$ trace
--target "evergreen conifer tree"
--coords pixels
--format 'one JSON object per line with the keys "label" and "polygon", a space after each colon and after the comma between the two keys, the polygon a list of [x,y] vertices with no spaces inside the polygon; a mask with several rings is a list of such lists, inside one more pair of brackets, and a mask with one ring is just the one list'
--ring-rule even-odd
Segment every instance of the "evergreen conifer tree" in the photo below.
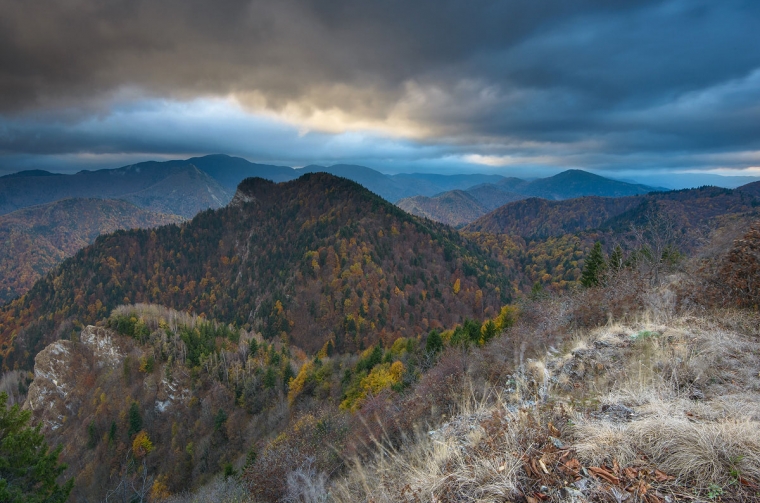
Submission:
{"label": "evergreen conifer tree", "polygon": [[440,334],[437,330],[432,330],[428,335],[425,349],[427,353],[437,353],[443,349],[443,341]]}
{"label": "evergreen conifer tree", "polygon": [[142,430],[142,420],[137,402],[133,402],[130,406],[128,414],[128,423],[129,421],[128,436],[130,437],[135,434]]}
{"label": "evergreen conifer tree", "polygon": [[8,396],[4,391],[0,396],[0,501],[12,503],[63,503],[68,499],[73,487],[74,479],[69,479],[62,487],[57,484],[56,479],[66,469],[66,465],[57,463],[61,447],[50,450],[41,433],[39,425],[35,427],[30,426],[31,411],[22,411],[17,404],[7,409]]}
{"label": "evergreen conifer tree", "polygon": [[600,242],[596,242],[592,250],[586,259],[581,278],[581,283],[583,286],[588,288],[597,286],[601,283],[606,267],[606,263],[603,254]]}

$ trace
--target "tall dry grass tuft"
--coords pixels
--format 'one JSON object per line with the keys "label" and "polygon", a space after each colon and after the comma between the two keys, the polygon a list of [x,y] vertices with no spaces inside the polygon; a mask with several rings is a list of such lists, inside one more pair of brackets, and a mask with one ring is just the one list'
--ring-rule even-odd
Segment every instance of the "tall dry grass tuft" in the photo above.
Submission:
{"label": "tall dry grass tuft", "polygon": [[377,455],[368,461],[354,460],[347,474],[332,484],[331,495],[335,502],[438,502],[499,502],[515,500],[522,493],[524,456],[529,454],[548,438],[547,418],[540,418],[537,410],[516,410],[494,391],[487,400],[481,395],[471,394],[451,419],[435,430],[417,433],[395,449],[379,442],[376,446]]}
{"label": "tall dry grass tuft", "polygon": [[704,487],[711,484],[727,484],[740,475],[756,480],[760,479],[760,422],[754,421],[697,422],[686,416],[676,416],[661,414],[626,423],[614,423],[602,421],[586,421],[575,427],[575,434],[579,440],[573,445],[581,460],[596,467],[615,460],[622,466],[635,464],[642,454],[662,471],[678,477],[682,483]]}
{"label": "tall dry grass tuft", "polygon": [[[522,463],[511,455],[515,445],[514,439],[505,435],[498,445],[490,445],[494,439],[481,438],[482,433],[474,432],[465,439],[443,438],[418,438],[408,445],[397,450],[386,450],[369,464],[355,463],[347,477],[333,485],[333,499],[338,502],[374,501],[379,502],[424,501],[503,501],[516,495],[517,485],[517,472]],[[490,443],[486,454],[483,442]]]}
{"label": "tall dry grass tuft", "polygon": [[643,459],[677,478],[682,485],[705,488],[711,484],[726,487],[742,479],[760,480],[760,379],[758,359],[760,343],[748,319],[756,319],[752,313],[717,310],[694,316],[671,317],[665,324],[662,318],[636,326],[616,327],[614,331],[622,332],[614,355],[617,359],[614,384],[600,394],[599,401],[607,406],[622,405],[630,408],[636,416],[627,420],[596,415],[576,415],[573,433],[575,440],[573,446],[582,462],[597,466],[615,461],[622,466],[641,463]]}
{"label": "tall dry grass tuft", "polygon": [[297,469],[292,471],[287,475],[286,484],[287,490],[286,495],[280,500],[284,503],[326,503],[330,501],[329,494],[327,490],[327,475],[323,472],[318,471],[313,465],[312,460],[308,460],[303,465]]}

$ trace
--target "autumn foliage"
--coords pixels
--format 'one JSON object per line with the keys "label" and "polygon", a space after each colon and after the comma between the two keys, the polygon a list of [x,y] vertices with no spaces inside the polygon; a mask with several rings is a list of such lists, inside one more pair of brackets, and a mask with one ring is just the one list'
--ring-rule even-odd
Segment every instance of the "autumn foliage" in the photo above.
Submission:
{"label": "autumn foliage", "polygon": [[256,178],[241,183],[237,200],[227,208],[201,213],[187,224],[166,226],[155,230],[120,231],[97,240],[37,283],[27,294],[0,309],[0,338],[7,367],[31,367],[31,359],[67,321],[79,326],[104,318],[116,305],[139,302],[160,304],[262,332],[266,339],[282,338],[307,350],[317,351],[330,338],[338,351],[360,349],[380,341],[390,345],[396,338],[460,322],[464,316],[485,318],[510,298],[509,273],[478,245],[445,226],[416,219],[350,181],[325,174],[310,174],[292,182],[277,184]]}

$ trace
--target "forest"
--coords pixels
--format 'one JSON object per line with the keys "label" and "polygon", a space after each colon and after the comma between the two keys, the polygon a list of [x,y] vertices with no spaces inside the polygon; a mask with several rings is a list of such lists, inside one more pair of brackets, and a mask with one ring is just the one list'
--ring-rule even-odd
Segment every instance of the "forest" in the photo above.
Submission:
{"label": "forest", "polygon": [[481,319],[491,316],[513,295],[509,271],[479,245],[444,225],[416,219],[351,181],[320,173],[306,175],[295,181],[280,184],[253,178],[242,183],[233,204],[225,208],[201,212],[191,222],[149,230],[120,231],[104,236],[66,261],[34,285],[28,293],[0,308],[0,354],[4,368],[32,369],[34,355],[51,341],[107,317],[117,305],[137,303],[159,304],[262,333],[267,340],[277,339],[316,352],[330,339],[339,351],[362,350],[380,341],[387,345],[400,337],[460,323],[466,317]]}

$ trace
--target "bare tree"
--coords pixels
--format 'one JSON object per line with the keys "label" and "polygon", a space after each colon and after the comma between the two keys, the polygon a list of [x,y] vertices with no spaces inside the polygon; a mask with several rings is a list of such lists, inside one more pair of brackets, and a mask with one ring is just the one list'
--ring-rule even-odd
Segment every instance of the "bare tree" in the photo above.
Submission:
{"label": "bare tree", "polygon": [[648,210],[644,217],[643,225],[632,224],[631,230],[637,244],[637,250],[632,258],[635,264],[644,275],[649,278],[650,284],[656,285],[660,283],[663,272],[672,267],[679,258],[678,245],[681,239],[681,233],[677,230],[675,222],[657,207]]}
{"label": "bare tree", "polygon": [[138,503],[147,502],[149,493],[152,486],[153,478],[148,476],[148,471],[145,459],[143,457],[141,465],[137,464],[131,452],[127,452],[118,475],[118,485],[106,493],[105,502]]}

